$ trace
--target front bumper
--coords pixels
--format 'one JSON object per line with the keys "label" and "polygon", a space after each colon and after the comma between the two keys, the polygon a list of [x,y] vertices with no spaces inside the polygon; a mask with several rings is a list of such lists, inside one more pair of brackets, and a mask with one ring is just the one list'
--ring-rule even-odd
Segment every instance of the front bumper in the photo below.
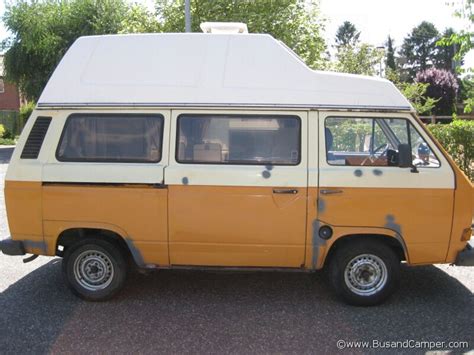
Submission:
{"label": "front bumper", "polygon": [[10,239],[12,238],[6,238],[8,239],[0,240],[0,251],[4,253],[2,254],[14,256],[17,255],[25,255],[25,249],[22,241],[17,241]]}
{"label": "front bumper", "polygon": [[473,243],[474,245],[474,240],[471,240],[466,246],[466,248],[460,252],[459,252],[456,260],[455,265],[460,266],[474,266],[474,248]]}

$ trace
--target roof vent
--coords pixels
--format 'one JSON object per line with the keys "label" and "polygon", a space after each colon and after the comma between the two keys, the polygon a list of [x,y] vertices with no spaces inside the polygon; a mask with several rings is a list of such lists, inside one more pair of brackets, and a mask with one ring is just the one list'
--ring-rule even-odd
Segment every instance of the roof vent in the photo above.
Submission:
{"label": "roof vent", "polygon": [[201,30],[205,33],[222,34],[229,34],[248,33],[248,29],[246,23],[232,22],[205,22],[200,25]]}

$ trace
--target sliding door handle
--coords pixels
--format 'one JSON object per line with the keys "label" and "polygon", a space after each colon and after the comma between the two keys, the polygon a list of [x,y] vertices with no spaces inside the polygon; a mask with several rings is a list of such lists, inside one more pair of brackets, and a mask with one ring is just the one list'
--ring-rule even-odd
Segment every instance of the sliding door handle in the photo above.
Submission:
{"label": "sliding door handle", "polygon": [[298,190],[296,189],[273,189],[273,193],[276,194],[297,194],[298,192]]}
{"label": "sliding door handle", "polygon": [[321,192],[319,193],[327,195],[332,194],[336,194],[343,193],[343,190],[335,189],[324,189],[319,191]]}

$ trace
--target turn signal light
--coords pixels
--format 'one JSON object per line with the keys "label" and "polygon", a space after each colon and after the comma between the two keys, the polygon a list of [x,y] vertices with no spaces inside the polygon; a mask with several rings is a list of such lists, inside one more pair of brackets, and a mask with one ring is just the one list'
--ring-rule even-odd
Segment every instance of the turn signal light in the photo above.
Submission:
{"label": "turn signal light", "polygon": [[466,228],[463,232],[462,234],[461,241],[469,241],[471,238],[472,233],[472,229],[470,228]]}

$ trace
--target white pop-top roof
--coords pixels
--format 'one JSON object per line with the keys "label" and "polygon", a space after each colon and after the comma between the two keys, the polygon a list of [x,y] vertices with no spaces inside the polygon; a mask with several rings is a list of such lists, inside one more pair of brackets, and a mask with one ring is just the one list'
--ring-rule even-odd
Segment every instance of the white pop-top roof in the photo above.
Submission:
{"label": "white pop-top roof", "polygon": [[297,55],[282,43],[265,34],[213,34],[189,33],[185,34],[155,34],[121,35],[81,37],[71,47],[60,62],[39,99],[38,106],[71,106],[80,105],[103,106],[119,105],[158,106],[235,106],[328,107],[395,109],[412,109],[408,101],[391,82],[379,78],[310,70]]}

